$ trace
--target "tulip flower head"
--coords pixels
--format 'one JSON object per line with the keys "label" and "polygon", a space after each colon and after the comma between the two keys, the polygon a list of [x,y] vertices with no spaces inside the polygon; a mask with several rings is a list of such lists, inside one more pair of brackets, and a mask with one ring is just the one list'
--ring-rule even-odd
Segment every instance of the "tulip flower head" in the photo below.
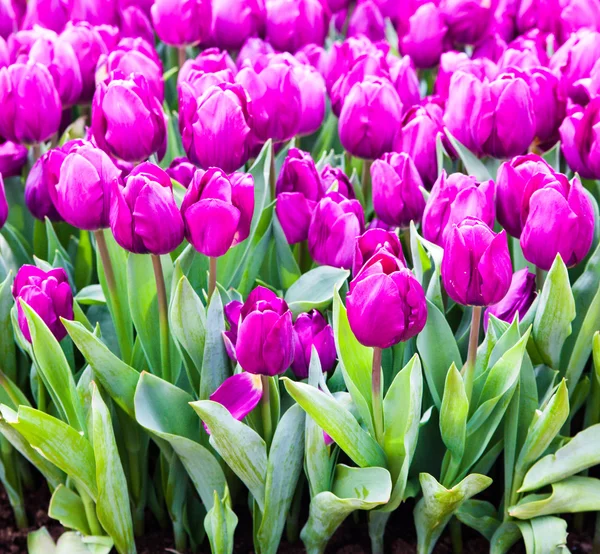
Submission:
{"label": "tulip flower head", "polygon": [[220,48],[235,50],[239,50],[248,38],[263,34],[265,25],[266,15],[264,0],[212,0],[212,13],[213,19],[212,23],[211,42]]}
{"label": "tulip flower head", "polygon": [[312,346],[316,348],[322,369],[325,373],[331,371],[334,367],[337,356],[333,332],[331,327],[319,311],[314,309],[310,312],[298,315],[293,327],[294,358],[292,363],[291,369],[298,379],[304,379],[308,377]]}
{"label": "tulip flower head", "polygon": [[21,171],[27,160],[27,148],[14,142],[6,141],[0,145],[0,174],[7,177],[17,176],[21,174]]}
{"label": "tulip flower head", "polygon": [[186,157],[180,157],[173,159],[169,167],[165,169],[168,176],[186,188],[188,187],[197,169]]}
{"label": "tulip flower head", "polygon": [[357,238],[354,253],[352,273],[355,277],[362,268],[365,263],[381,249],[384,249],[395,256],[406,267],[406,263],[399,238],[395,232],[376,227],[372,227],[359,237]]}
{"label": "tulip flower head", "polygon": [[598,128],[600,124],[600,97],[596,97],[583,109],[576,109],[565,118],[560,128],[561,145],[563,153],[571,169],[587,179],[600,179],[600,137],[598,133]]}
{"label": "tulip flower head", "polygon": [[158,37],[167,44],[180,47],[197,44],[207,39],[210,33],[212,20],[211,0],[155,0],[151,8],[152,21]]}

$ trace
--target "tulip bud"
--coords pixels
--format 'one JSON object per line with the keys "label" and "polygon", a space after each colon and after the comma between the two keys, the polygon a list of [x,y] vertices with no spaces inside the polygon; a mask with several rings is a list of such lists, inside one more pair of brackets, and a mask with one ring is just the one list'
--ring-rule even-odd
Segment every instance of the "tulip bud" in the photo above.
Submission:
{"label": "tulip bud", "polygon": [[321,181],[324,193],[331,191],[339,192],[343,196],[350,199],[354,199],[355,197],[353,186],[348,177],[341,168],[333,167],[327,163],[323,168],[320,174]]}
{"label": "tulip bud", "polygon": [[84,21],[88,22],[92,25],[118,25],[117,0],[70,0],[69,4],[71,8],[70,19],[73,21]]}
{"label": "tulip bud", "polygon": [[453,42],[461,44],[474,44],[482,38],[487,31],[492,18],[492,11],[491,2],[484,0],[442,0],[440,7],[448,28],[449,37]]}
{"label": "tulip bud", "polygon": [[152,21],[158,37],[167,44],[180,47],[197,44],[209,38],[212,20],[211,0],[156,0],[151,8]]}
{"label": "tulip bud", "polygon": [[294,148],[290,149],[281,169],[276,187],[277,200],[276,207],[276,213],[289,245],[306,240],[312,215],[317,203],[322,197],[324,193],[323,186],[313,160],[309,153]]}
{"label": "tulip bud", "polygon": [[237,68],[227,51],[222,51],[217,48],[210,48],[200,53],[195,59],[188,59],[183,65],[178,74],[178,86],[185,82],[191,85],[198,97],[202,95],[204,91],[213,85],[225,82],[233,83]]}
{"label": "tulip bud", "polygon": [[168,168],[165,170],[168,176],[186,188],[188,187],[197,169],[186,157],[178,157],[173,160]]}
{"label": "tulip bud", "polygon": [[19,25],[17,15],[14,8],[12,0],[0,0],[0,38],[6,39],[14,32],[18,31]]}
{"label": "tulip bud", "polygon": [[524,192],[534,175],[540,173],[551,175],[555,172],[542,158],[534,154],[529,154],[525,156],[518,156],[509,161],[502,164],[498,170],[496,185],[497,185],[497,215],[499,223],[513,237],[520,237],[524,223],[521,219]]}
{"label": "tulip bud", "polygon": [[457,173],[448,176],[444,170],[434,185],[423,214],[423,234],[426,239],[443,247],[454,225],[457,225],[467,217],[476,218],[480,220],[488,226],[493,227],[495,219],[495,186],[492,180],[478,183],[475,177]]}
{"label": "tulip bud", "polygon": [[19,61],[25,62],[28,57],[31,46],[40,38],[44,38],[52,40],[56,40],[56,32],[37,26],[34,29],[17,31],[8,37],[7,43],[9,54],[9,59],[11,63]]}
{"label": "tulip bud", "polygon": [[[246,372],[242,372],[229,377],[210,395],[209,399],[222,405],[228,410],[232,417],[239,421],[243,420],[258,404],[262,398],[263,390],[261,376]],[[210,434],[210,431],[205,423],[205,430]]]}
{"label": "tulip bud", "polygon": [[442,280],[447,293],[456,302],[464,305],[487,306],[498,303],[507,293],[511,282],[512,272],[511,260],[505,230],[496,235],[481,219],[468,217],[457,225],[453,225],[449,232],[444,248],[444,254],[441,267]]}
{"label": "tulip bud", "polygon": [[243,305],[242,302],[233,300],[224,306],[224,314],[229,326],[229,330],[222,332],[223,341],[228,355],[233,362],[237,364],[237,358],[235,350],[235,346],[237,341],[238,331],[238,326],[240,319],[241,309]]}
{"label": "tulip bud", "polygon": [[135,167],[125,180],[124,187],[118,179],[112,182],[110,213],[110,226],[117,243],[125,249],[133,253],[161,255],[170,253],[183,241],[184,229],[182,217],[174,199],[171,181],[166,172],[148,161]]}
{"label": "tulip bud", "polygon": [[313,309],[310,313],[303,313],[298,316],[293,327],[293,336],[294,354],[291,369],[298,379],[304,379],[308,377],[312,347],[316,347],[322,370],[325,374],[334,368],[337,356],[332,328],[318,310]]}
{"label": "tulip bud", "polygon": [[309,135],[319,130],[323,122],[325,116],[326,100],[326,90],[325,81],[318,71],[309,65],[299,63],[293,66],[293,74],[297,81],[301,95],[301,114],[298,134],[303,135]]}
{"label": "tulip bud", "polygon": [[221,168],[226,172],[234,172],[249,159],[248,143],[250,132],[250,107],[245,91],[241,86],[224,83],[209,88],[198,99],[191,86],[184,82],[179,86],[180,110],[180,127],[184,149],[191,161],[206,169],[213,166]]}
{"label": "tulip bud", "polygon": [[574,266],[583,260],[591,246],[594,234],[594,212],[591,202],[578,179],[574,178],[571,182],[562,174],[548,175],[539,172],[529,182],[525,191],[521,219],[525,221],[520,241],[524,256],[527,260],[543,270],[549,270],[558,253],[568,267]]}
{"label": "tulip bud", "polygon": [[149,44],[154,43],[154,30],[149,15],[139,6],[132,5],[120,10],[119,13],[121,23],[120,28],[122,38],[138,38],[145,41]]}
{"label": "tulip bud", "polygon": [[350,289],[346,299],[348,318],[352,331],[360,343],[368,347],[386,348],[417,335],[424,327],[427,316],[427,308],[423,289],[410,270],[405,267],[402,262],[385,249],[381,249],[370,258],[350,284]]}
{"label": "tulip bud", "polygon": [[139,74],[128,77],[117,71],[108,83],[100,83],[95,93],[92,108],[92,130],[94,138],[99,147],[114,156],[126,161],[135,162],[144,160],[157,151],[166,149],[166,132],[165,119],[161,104],[157,97],[153,94],[145,77]]}
{"label": "tulip bud", "polygon": [[425,206],[425,202],[421,188],[423,184],[418,172],[410,156],[405,153],[386,153],[381,159],[374,161],[371,167],[373,206],[376,216],[386,223],[400,227],[408,227],[411,221],[418,223],[422,216]]}
{"label": "tulip bud", "polygon": [[0,174],[6,177],[19,176],[23,167],[27,160],[27,148],[19,144],[9,141],[0,144]]}
{"label": "tulip bud", "polygon": [[308,236],[308,247],[312,258],[320,264],[349,269],[352,267],[352,262],[356,237],[363,233],[364,225],[364,215],[362,207],[356,199],[347,199],[337,192],[329,192],[324,198],[319,201],[312,216]]}
{"label": "tulip bud", "polygon": [[185,236],[196,250],[209,257],[218,257],[224,255],[228,250],[248,237],[254,208],[254,182],[251,174],[233,173],[229,177],[221,170],[214,167],[205,172],[198,171],[192,179],[182,203],[181,210],[185,227]]}
{"label": "tulip bud", "polygon": [[[486,60],[494,65],[500,59],[507,48],[507,43],[500,32],[493,32],[486,35],[474,46],[472,56],[473,60]],[[500,31],[497,19],[495,22],[496,28]]]}
{"label": "tulip bud", "polygon": [[48,139],[58,131],[62,114],[60,98],[54,84],[51,74],[45,66],[39,63],[31,62],[26,64],[19,63],[0,69],[0,128],[0,135],[11,141],[29,144],[43,142]]}
{"label": "tulip bud", "polygon": [[[357,3],[352,13],[351,13],[346,36],[363,36],[374,42],[386,40],[385,27],[385,20],[377,3],[373,0],[363,0]],[[347,9],[337,13],[335,20],[337,29],[341,32],[343,28],[348,15]]]}
{"label": "tulip bud", "polygon": [[368,260],[376,254],[379,250],[384,249],[397,258],[402,265],[406,266],[406,263],[399,238],[395,232],[376,227],[372,227],[356,239],[352,270],[353,276],[356,276]]}
{"label": "tulip bud", "polygon": [[0,35],[0,68],[7,67],[10,63],[10,55],[8,45],[4,39]]}
{"label": "tulip bud", "polygon": [[[443,100],[448,99],[451,80],[452,76],[458,71],[474,76],[479,82],[483,81],[486,77],[490,80],[495,78],[498,72],[497,65],[487,58],[482,58],[474,59],[470,58],[463,52],[448,51],[441,55],[438,73],[436,77],[434,90]],[[460,99],[456,97],[454,100]]]}
{"label": "tulip bud", "polygon": [[328,32],[330,15],[327,5],[320,0],[266,0],[266,12],[267,16],[266,27],[266,38],[276,50],[295,52],[305,45],[313,43],[322,46]]}
{"label": "tulip bud", "polygon": [[401,120],[402,112],[402,104],[397,93],[389,81],[381,79],[368,77],[365,81],[357,83],[353,86],[344,102],[339,121],[339,131],[341,144],[348,152],[354,156],[366,159],[375,159],[380,157],[385,153],[393,150],[394,142]]}
{"label": "tulip bud", "polygon": [[404,56],[390,66],[390,77],[399,96],[403,106],[404,112],[421,101],[420,89],[420,83],[415,70],[414,64],[409,56]]}
{"label": "tulip bud", "polygon": [[530,272],[527,267],[514,273],[511,282],[509,289],[505,297],[497,303],[492,305],[487,308],[484,314],[483,319],[484,330],[486,331],[490,314],[503,321],[511,323],[518,312],[521,321],[531,306],[536,296],[536,289],[535,274]]}
{"label": "tulip bud", "polygon": [[[55,172],[56,165],[60,165],[59,178],[57,182],[51,179],[48,183],[48,190],[51,199],[58,212],[66,222],[78,228],[92,231],[108,227],[109,220],[110,195],[112,182],[120,177],[120,172],[105,152],[88,143],[76,147],[62,160],[64,153],[52,151],[49,162],[51,171]],[[53,160],[52,156],[60,156],[59,160]]]}
{"label": "tulip bud", "polygon": [[258,70],[255,64],[260,60],[264,59],[275,52],[271,44],[258,37],[251,37],[246,40],[239,52],[237,58],[237,67],[240,69],[244,67],[251,67]]}
{"label": "tulip bud", "polygon": [[600,120],[600,97],[596,97],[583,109],[577,109],[565,118],[559,130],[560,134],[562,151],[570,168],[584,179],[600,179],[600,138],[597,131]]}
{"label": "tulip bud", "polygon": [[257,287],[250,294],[240,311],[240,317],[235,347],[237,360],[244,370],[251,373],[269,376],[273,376],[284,373],[290,366],[294,358],[292,315],[285,301],[277,296],[271,291],[263,287]]}
{"label": "tulip bud", "polygon": [[8,218],[9,208],[6,197],[4,183],[1,172],[0,174],[0,230],[4,225]]}
{"label": "tulip bud", "polygon": [[232,50],[239,50],[248,38],[263,34],[265,25],[266,15],[264,0],[212,0],[212,7],[213,20],[212,25],[211,41],[220,48]]}
{"label": "tulip bud", "polygon": [[31,336],[26,317],[21,304],[21,300],[30,306],[43,320],[57,340],[62,340],[67,333],[60,319],[61,317],[73,321],[73,297],[65,270],[61,268],[53,269],[47,272],[32,265],[23,265],[16,274],[13,284],[12,293],[17,305],[19,326],[24,337],[31,343]]}
{"label": "tulip bud", "polygon": [[409,19],[409,31],[401,40],[402,53],[409,55],[418,68],[427,68],[436,66],[444,49],[444,43],[448,29],[441,11],[433,2],[428,2],[421,5]]}

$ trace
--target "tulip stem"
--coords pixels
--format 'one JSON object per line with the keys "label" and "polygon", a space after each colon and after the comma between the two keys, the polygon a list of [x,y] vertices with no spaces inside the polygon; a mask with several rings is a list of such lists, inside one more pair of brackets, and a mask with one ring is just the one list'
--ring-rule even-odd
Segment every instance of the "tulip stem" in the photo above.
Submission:
{"label": "tulip stem", "polygon": [[361,177],[361,182],[364,204],[365,210],[368,205],[371,193],[371,176],[370,169],[372,164],[371,160],[363,160],[362,172]]}
{"label": "tulip stem", "polygon": [[402,230],[402,235],[404,242],[406,253],[406,260],[407,264],[412,265],[412,257],[411,242],[410,229],[411,228],[407,227]]}
{"label": "tulip stem", "polygon": [[160,256],[152,254],[151,255],[157,291],[157,295],[159,315],[160,338],[161,354],[162,376],[164,380],[171,382],[172,378],[170,368],[170,341],[168,315],[168,304],[164,276]]}
{"label": "tulip stem", "polygon": [[216,287],[217,277],[217,258],[213,257],[209,257],[209,269],[208,292],[208,304],[209,304]]}
{"label": "tulip stem", "polygon": [[265,375],[261,375],[261,379],[263,391],[260,404],[261,406],[261,412],[263,427],[263,437],[268,448],[270,447],[273,433],[271,412],[270,399],[270,384],[269,377]]}
{"label": "tulip stem", "polygon": [[382,401],[381,378],[382,349],[376,346],[373,350],[372,373],[372,398],[374,426],[377,443],[381,444],[383,440],[384,426]]}
{"label": "tulip stem", "polygon": [[271,201],[276,199],[276,171],[275,156],[276,158],[275,150],[275,146],[273,142],[271,142],[271,150],[270,157],[271,155],[270,163],[269,180],[269,184],[271,195]]}
{"label": "tulip stem", "polygon": [[545,278],[544,270],[539,267],[536,266],[536,287],[539,291],[540,290],[542,289],[544,284]]}
{"label": "tulip stem", "polygon": [[479,335],[480,326],[482,311],[482,307],[478,306],[473,306],[472,311],[472,318],[469,338],[469,342],[467,360],[463,376],[466,396],[470,402],[471,399],[475,369]]}
{"label": "tulip stem", "polygon": [[186,54],[186,50],[185,46],[182,46],[178,48],[178,64],[180,71],[182,67],[186,60],[187,55]]}
{"label": "tulip stem", "polygon": [[41,154],[41,147],[40,143],[34,143],[32,146],[32,165],[40,158]]}

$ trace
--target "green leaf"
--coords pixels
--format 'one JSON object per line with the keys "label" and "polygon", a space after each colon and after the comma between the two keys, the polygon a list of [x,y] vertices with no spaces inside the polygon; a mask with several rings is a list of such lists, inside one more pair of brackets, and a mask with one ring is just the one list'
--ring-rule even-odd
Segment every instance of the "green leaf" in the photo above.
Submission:
{"label": "green leaf", "polygon": [[288,290],[285,295],[285,299],[295,317],[300,313],[307,312],[313,309],[323,310],[332,302],[334,294],[339,290],[350,274],[348,270],[327,266],[319,266],[301,276]]}
{"label": "green leaf", "polygon": [[462,457],[464,451],[466,436],[466,425],[469,408],[469,401],[466,394],[462,377],[454,364],[452,364],[447,374],[440,414],[440,428],[442,439],[451,454],[453,459],[458,463]]}
{"label": "green leaf", "polygon": [[210,442],[215,449],[235,474],[243,481],[256,501],[260,509],[264,512],[265,500],[265,483],[267,472],[267,455],[265,442],[258,434],[245,424],[234,419],[225,407],[209,400],[193,402],[190,404],[211,431]]}
{"label": "green leaf", "polygon": [[257,536],[261,554],[275,554],[278,549],[285,523],[302,469],[304,454],[304,439],[305,415],[300,406],[294,405],[286,411],[276,429],[270,449],[268,461],[265,488],[265,504],[260,527]]}
{"label": "green leaf", "polygon": [[204,527],[209,539],[212,554],[232,554],[234,546],[234,534],[238,519],[231,507],[231,503],[227,487],[222,500],[216,491],[214,493],[214,499],[213,506],[208,512],[204,520]]}
{"label": "green leaf", "polygon": [[208,307],[207,314],[205,343],[201,377],[199,398],[203,400],[208,398],[230,375],[230,367],[229,358],[226,352],[223,340],[222,334],[225,330],[225,320],[223,306],[220,295],[214,294]]}
{"label": "green leaf", "polygon": [[539,298],[538,308],[534,320],[532,336],[545,364],[559,370],[561,351],[566,339],[572,333],[571,323],[575,318],[575,303],[571,289],[567,269],[559,254],[555,260],[548,274]]}
{"label": "green leaf", "polygon": [[75,530],[85,535],[92,535],[85,513],[85,507],[79,495],[61,483],[55,490],[52,496],[48,510],[49,517],[57,520],[66,528]]}
{"label": "green leaf", "polygon": [[96,284],[92,285],[89,285],[79,291],[75,298],[80,305],[89,305],[106,304],[106,299],[104,293],[100,285]]}
{"label": "green leaf", "polygon": [[45,527],[43,527],[38,530],[28,533],[27,538],[27,548],[28,554],[56,554],[56,546],[51,536]]}
{"label": "green leaf", "polygon": [[385,456],[381,448],[368,432],[361,427],[355,417],[338,403],[330,396],[304,383],[294,382],[284,376],[283,380],[286,390],[293,398],[321,428],[325,430],[344,452],[360,467],[386,466]]}
{"label": "green leaf", "polygon": [[76,290],[82,290],[90,284],[93,272],[93,250],[90,238],[90,233],[84,230],[80,230],[75,255],[74,278]]}
{"label": "green leaf", "polygon": [[121,463],[113,430],[111,416],[96,385],[92,383],[93,450],[96,462],[96,480],[98,484],[98,494],[96,508],[98,518],[103,527],[112,539],[119,554],[135,554],[136,550],[133,533],[133,528],[127,483]]}
{"label": "green leaf", "polygon": [[411,251],[413,256],[414,270],[416,276],[426,292],[426,296],[440,311],[444,311],[444,306],[441,288],[441,265],[443,254],[443,249],[439,246],[425,239],[418,234],[415,224],[411,220],[410,229],[410,235]]}
{"label": "green leaf", "polygon": [[475,177],[480,182],[488,180],[492,178],[487,168],[470,150],[461,143],[450,133],[448,129],[445,129],[446,134],[451,143],[464,165],[467,174]]}
{"label": "green leaf", "polygon": [[458,520],[464,524],[480,532],[489,542],[500,525],[500,521],[498,515],[494,506],[488,502],[484,501],[471,499],[464,502],[456,512],[455,514]]}
{"label": "green leaf", "polygon": [[281,286],[285,289],[290,288],[302,275],[292,251],[286,239],[282,228],[276,216],[274,216],[273,223],[273,233],[275,246],[275,250],[277,258],[277,269]]}
{"label": "green leaf", "polygon": [[113,542],[111,538],[106,536],[83,536],[75,532],[65,532],[60,537],[57,542],[54,554],[109,554],[113,547]]}
{"label": "green leaf", "polygon": [[75,286],[74,277],[74,270],[69,255],[60,242],[55,232],[51,221],[46,216],[45,220],[45,224],[48,242],[47,260],[53,260],[53,267],[62,267],[66,272],[68,276],[68,280],[73,288]]}
{"label": "green leaf", "polygon": [[517,522],[525,543],[527,554],[563,554],[568,551],[566,544],[567,538],[567,523],[562,519],[555,517],[540,517],[524,522]]}
{"label": "green leaf", "polygon": [[498,528],[490,540],[490,554],[506,554],[510,549],[522,536],[518,525],[510,520],[505,520]]}
{"label": "green leaf", "polygon": [[12,381],[16,380],[17,374],[17,363],[15,343],[11,319],[11,310],[14,304],[12,293],[13,276],[10,273],[0,285],[0,351],[1,369]]}

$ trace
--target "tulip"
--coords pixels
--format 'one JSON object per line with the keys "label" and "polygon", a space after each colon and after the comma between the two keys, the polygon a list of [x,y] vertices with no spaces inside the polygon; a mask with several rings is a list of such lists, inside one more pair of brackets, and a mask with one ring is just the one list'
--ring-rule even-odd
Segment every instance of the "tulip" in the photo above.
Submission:
{"label": "tulip", "polygon": [[179,86],[180,110],[180,129],[184,148],[191,161],[206,169],[213,166],[222,168],[226,172],[232,172],[239,169],[249,158],[250,108],[245,90],[239,85],[224,83],[210,87],[198,99],[191,86],[184,82]]}
{"label": "tulip", "polygon": [[314,346],[318,355],[322,370],[325,374],[334,368],[337,356],[332,328],[318,310],[313,309],[310,313],[303,313],[298,316],[293,327],[293,335],[294,355],[291,370],[298,379],[304,379],[308,377],[312,347]]}
{"label": "tulip", "polygon": [[166,132],[165,119],[160,102],[152,92],[148,82],[143,75],[138,74],[127,77],[119,72],[115,72],[108,83],[100,83],[94,96],[92,111],[92,130],[94,138],[99,147],[112,155],[125,161],[135,162],[147,159],[153,153],[166,148]]}
{"label": "tulip", "polygon": [[[227,51],[216,48],[209,48],[200,53],[195,59],[190,59],[185,62],[181,68],[178,75],[178,86],[187,81],[192,86],[199,97],[209,86],[223,82],[234,82],[234,77],[237,72],[236,66]],[[206,81],[207,84],[202,84],[201,81]]]}
{"label": "tulip", "polygon": [[8,218],[9,208],[6,197],[4,183],[3,178],[0,172],[0,230],[4,225]]}
{"label": "tulip", "polygon": [[525,221],[521,235],[520,242],[524,257],[541,269],[549,271],[558,253],[568,267],[578,264],[587,254],[592,244],[594,233],[594,211],[591,202],[578,179],[574,178],[571,182],[562,174],[548,175],[539,172],[528,182],[522,207],[521,218]]}
{"label": "tulip", "polygon": [[[498,70],[496,64],[489,59],[485,58],[471,59],[463,52],[450,51],[443,54],[440,59],[440,64],[434,87],[435,93],[445,100],[448,99],[450,87],[451,79],[454,74],[459,71],[474,76],[478,81],[482,81],[487,77],[490,81],[496,77]],[[468,82],[461,85],[469,90]]]}
{"label": "tulip", "polygon": [[[79,146],[75,146],[63,160],[52,160],[52,154],[49,162],[51,171],[56,171],[55,164],[60,164],[59,177],[57,182],[50,180],[48,184],[48,191],[53,204],[62,218],[68,223],[78,228],[92,231],[108,227],[109,222],[110,195],[112,182],[120,177],[120,172],[105,152],[88,143]],[[54,155],[62,157],[62,153],[58,152]]]}
{"label": "tulip", "polygon": [[62,340],[67,333],[60,319],[61,317],[73,321],[73,297],[65,270],[61,268],[53,269],[47,272],[32,265],[23,265],[16,274],[13,284],[12,293],[17,305],[19,326],[23,335],[31,343],[31,336],[27,320],[21,302],[25,302],[44,322],[58,341]]}
{"label": "tulip", "polygon": [[170,45],[180,47],[197,44],[209,38],[212,20],[211,0],[156,0],[151,8],[152,21],[157,34],[162,41]]}
{"label": "tulip", "polygon": [[117,243],[125,249],[133,253],[161,255],[171,253],[183,241],[184,229],[182,217],[174,199],[171,181],[166,172],[148,161],[135,167],[125,180],[124,187],[119,180],[113,180],[110,201],[110,226]]}
{"label": "tulip", "polygon": [[[105,46],[107,51],[109,52],[116,48],[122,36],[120,29],[115,26],[102,24],[94,27],[95,31],[97,32]],[[154,35],[153,33],[151,42],[149,43],[154,43]]]}
{"label": "tulip", "polygon": [[189,186],[181,206],[181,212],[185,227],[185,236],[195,249],[205,255],[213,258],[224,255],[228,250],[248,237],[254,206],[254,183],[251,174],[235,173],[228,177],[221,169],[212,168],[205,172],[196,172]]}
{"label": "tulip", "polygon": [[168,176],[186,188],[188,187],[197,169],[186,157],[178,157],[173,160],[168,168],[165,170]]}
{"label": "tulip", "polygon": [[384,249],[397,258],[402,265],[406,266],[406,264],[400,241],[398,236],[395,232],[376,227],[372,227],[356,239],[352,270],[353,276],[356,276],[368,260],[376,254],[379,250]]}
{"label": "tulip", "polygon": [[235,349],[238,333],[238,325],[240,320],[240,316],[243,303],[235,300],[228,303],[224,306],[224,314],[229,326],[229,330],[222,332],[223,341],[228,355],[231,358],[233,362],[237,364],[237,358]]}
{"label": "tulip", "polygon": [[323,186],[314,162],[310,154],[295,148],[290,149],[281,169],[276,185],[277,202],[276,207],[276,213],[289,245],[306,240],[312,215],[317,203],[324,194]]}
{"label": "tulip", "polygon": [[522,33],[534,27],[538,28],[542,31],[555,32],[559,24],[561,8],[559,0],[522,0],[519,4],[516,16],[516,22],[518,30]]}
{"label": "tulip", "polygon": [[360,343],[369,347],[386,348],[417,335],[424,327],[427,316],[427,308],[423,289],[410,270],[406,268],[402,262],[386,250],[382,249],[371,257],[350,283],[350,289],[346,299],[348,318],[352,331]]}
{"label": "tulip", "polygon": [[418,77],[415,70],[414,64],[409,56],[403,56],[400,60],[392,64],[390,68],[390,77],[399,96],[405,112],[411,107],[419,103],[421,99],[420,90],[420,85]]}
{"label": "tulip", "polygon": [[368,77],[365,81],[357,83],[353,86],[344,102],[339,121],[339,131],[341,144],[348,152],[354,156],[367,159],[375,159],[381,157],[384,153],[392,151],[397,131],[401,121],[402,111],[402,104],[397,93],[389,81],[377,78]]}
{"label": "tulip", "polygon": [[69,0],[71,10],[70,17],[71,21],[85,21],[93,25],[112,25],[116,26],[118,23],[118,11],[117,0]]}
{"label": "tulip", "polygon": [[485,311],[483,320],[484,328],[487,331],[489,316],[492,315],[501,320],[511,324],[517,312],[521,321],[533,303],[536,296],[536,283],[535,274],[530,272],[528,268],[524,268],[514,273],[512,277],[510,286],[505,297],[497,303],[490,306]]}
{"label": "tulip", "polygon": [[510,285],[512,274],[511,260],[505,230],[496,235],[481,219],[467,217],[457,225],[453,225],[449,232],[444,248],[444,254],[441,267],[442,280],[447,293],[456,302],[464,305],[487,306],[498,303],[506,294]]}
{"label": "tulip", "polygon": [[0,68],[7,67],[10,63],[10,55],[8,45],[6,41],[0,35]]}
{"label": "tulip", "polygon": [[492,10],[491,3],[486,0],[442,0],[440,7],[446,23],[448,30],[449,37],[453,42],[461,44],[474,44],[482,38],[487,31],[491,21],[492,15]]}
{"label": "tulip", "polygon": [[14,32],[18,31],[19,25],[17,15],[14,8],[12,0],[0,0],[0,38],[6,39]]}
{"label": "tulip", "polygon": [[264,30],[266,15],[264,0],[213,0],[212,5],[213,20],[212,25],[211,41],[220,48],[231,50],[239,50],[248,38],[262,35]]}
{"label": "tulip", "polygon": [[335,168],[328,164],[326,164],[321,171],[320,176],[324,193],[331,191],[339,192],[344,197],[351,199],[355,198],[355,195],[353,187],[348,177],[341,168]]}
{"label": "tulip", "polygon": [[409,19],[409,30],[403,37],[401,41],[401,49],[403,54],[410,55],[415,64],[419,68],[429,68],[437,64],[444,49],[444,44],[448,29],[441,11],[433,2],[427,2],[419,7]]}
{"label": "tulip", "polygon": [[56,32],[37,26],[34,29],[17,31],[9,36],[7,40],[7,44],[9,55],[9,59],[11,63],[19,61],[25,63],[32,45],[40,38],[46,38],[52,40],[56,40]]}
{"label": "tulip", "polygon": [[356,199],[347,199],[338,192],[330,192],[319,201],[312,216],[308,236],[308,247],[312,258],[320,264],[349,269],[352,267],[352,262],[356,237],[363,233],[364,225],[364,215],[362,207]]}
{"label": "tulip", "polygon": [[[385,27],[385,20],[377,4],[374,0],[363,0],[357,3],[350,17],[346,36],[363,36],[374,42],[386,40]],[[343,10],[337,14],[336,21],[336,26],[341,33],[348,15],[347,10]]]}
{"label": "tulip", "polygon": [[405,153],[388,153],[378,160],[374,161],[371,167],[371,175],[373,202],[373,207],[377,217],[386,223],[400,227],[408,227],[411,221],[420,222],[425,206],[425,202],[421,188],[423,184],[418,172],[410,156]]}
{"label": "tulip", "polygon": [[[263,394],[262,382],[260,376],[246,372],[242,372],[227,378],[210,396],[209,399],[222,405],[228,410],[232,417],[240,421],[244,419],[259,403]],[[205,424],[205,428],[210,435],[210,431]]]}
{"label": "tulip", "polygon": [[293,66],[292,72],[299,86],[301,101],[301,113],[298,134],[303,135],[309,135],[319,130],[325,117],[326,99],[326,90],[325,81],[318,71],[309,65],[299,63]]}
{"label": "tulip", "polygon": [[143,40],[150,44],[154,43],[154,30],[148,14],[138,6],[132,5],[120,10],[119,14],[121,23],[120,28],[122,38],[138,38]]}
{"label": "tulip", "polygon": [[535,50],[530,48],[518,48],[508,47],[503,53],[497,63],[499,70],[507,69],[520,69],[525,70],[540,67],[542,64]]}
{"label": "tulip", "polygon": [[23,167],[27,160],[27,148],[11,141],[6,141],[0,145],[0,175],[6,177],[19,176]]}
{"label": "tulip", "polygon": [[600,121],[600,97],[596,97],[583,109],[575,110],[565,118],[559,130],[560,134],[562,151],[570,168],[586,179],[600,179],[600,138],[597,131]]}
{"label": "tulip", "polygon": [[600,58],[594,65],[590,73],[589,77],[578,80],[575,84],[571,98],[574,103],[581,106],[585,106],[591,102],[596,97],[600,91]]}
{"label": "tulip", "polygon": [[251,37],[246,40],[240,50],[237,57],[237,67],[240,69],[244,67],[253,67],[256,71],[255,63],[275,52],[272,45],[258,37]]}
{"label": "tulip", "polygon": [[498,170],[496,185],[497,189],[497,215],[499,223],[513,237],[520,237],[524,222],[521,217],[524,193],[535,174],[540,173],[550,176],[554,174],[553,170],[544,159],[532,153],[525,156],[519,156],[502,164]]}
{"label": "tulip", "polygon": [[564,7],[561,13],[560,12],[563,34],[566,36],[581,29],[589,29],[600,30],[600,2],[597,0],[569,0]]}
{"label": "tulip", "polygon": [[327,5],[320,0],[266,0],[266,12],[267,16],[266,27],[266,37],[276,50],[295,52],[305,45],[313,43],[318,45],[322,45],[328,32],[330,15]]}
{"label": "tulip", "polygon": [[271,291],[263,287],[257,287],[250,294],[240,311],[240,316],[237,339],[235,346],[237,360],[243,369],[250,373],[268,376],[273,376],[284,373],[291,365],[294,356],[292,315],[285,301],[277,296]]}
{"label": "tulip", "polygon": [[[485,35],[474,47],[472,54],[472,59],[481,60],[487,59],[490,63],[496,63],[500,59],[507,48],[507,43],[499,31]],[[496,27],[498,30],[498,24],[496,21]]]}

